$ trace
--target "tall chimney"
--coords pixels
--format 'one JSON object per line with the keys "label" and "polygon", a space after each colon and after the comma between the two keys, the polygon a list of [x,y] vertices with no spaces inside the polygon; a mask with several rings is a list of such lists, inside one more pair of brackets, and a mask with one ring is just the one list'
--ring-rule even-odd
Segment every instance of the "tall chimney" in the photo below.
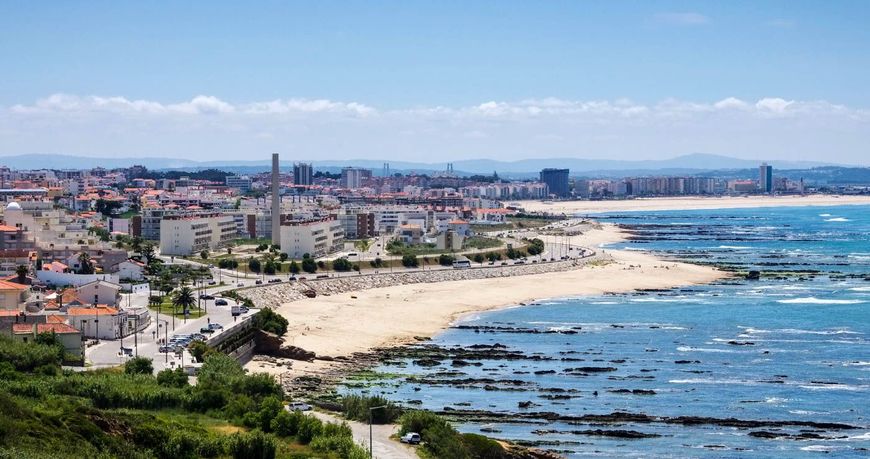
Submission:
{"label": "tall chimney", "polygon": [[280,245],[280,202],[279,169],[279,157],[278,153],[273,153],[272,158],[272,174],[271,191],[272,201],[271,205],[272,227],[272,245]]}

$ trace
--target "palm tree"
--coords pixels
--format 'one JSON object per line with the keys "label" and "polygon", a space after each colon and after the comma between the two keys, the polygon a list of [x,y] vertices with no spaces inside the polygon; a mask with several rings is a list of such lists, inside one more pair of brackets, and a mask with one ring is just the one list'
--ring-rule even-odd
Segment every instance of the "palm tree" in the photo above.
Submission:
{"label": "palm tree", "polygon": [[78,256],[79,266],[79,274],[94,274],[94,267],[90,256],[87,252],[83,252]]}
{"label": "palm tree", "polygon": [[29,268],[27,266],[23,265],[19,265],[16,269],[16,274],[18,278],[18,283],[23,284],[25,284],[26,280],[26,277],[29,272]]}
{"label": "palm tree", "polygon": [[172,300],[174,309],[172,313],[176,315],[177,307],[181,307],[186,317],[188,314],[191,306],[196,303],[195,295],[190,287],[183,285],[175,292]]}

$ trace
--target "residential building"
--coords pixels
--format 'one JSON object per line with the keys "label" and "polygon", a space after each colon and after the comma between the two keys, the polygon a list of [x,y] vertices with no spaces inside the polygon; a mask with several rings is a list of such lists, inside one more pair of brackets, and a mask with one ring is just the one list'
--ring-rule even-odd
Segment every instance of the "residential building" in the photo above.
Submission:
{"label": "residential building", "polygon": [[313,257],[320,257],[342,249],[344,242],[344,231],[343,226],[339,220],[333,217],[315,220],[291,221],[282,222],[280,229],[281,251],[294,259],[300,259],[306,253]]}
{"label": "residential building", "polygon": [[225,177],[225,183],[228,188],[238,189],[240,192],[245,193],[251,190],[252,184],[252,179],[247,176],[229,175]]}
{"label": "residential building", "polygon": [[370,179],[372,175],[371,170],[360,168],[347,167],[342,169],[341,174],[340,187],[351,189],[361,188],[364,181]]}
{"label": "residential building", "polygon": [[166,217],[161,221],[160,230],[160,251],[162,255],[190,255],[205,250],[214,250],[225,246],[238,237],[238,230],[233,216],[220,214],[203,214],[194,216],[183,217]]}
{"label": "residential building", "polygon": [[5,280],[0,280],[0,310],[6,310],[23,311],[30,290],[29,286]]}
{"label": "residential building", "polygon": [[547,185],[548,193],[559,198],[570,197],[569,180],[569,169],[565,169],[545,168],[540,173],[540,181]]}
{"label": "residential building", "polygon": [[10,332],[13,339],[21,341],[26,343],[35,341],[38,335],[44,333],[53,333],[64,348],[64,352],[79,359],[83,358],[84,343],[82,339],[82,333],[77,329],[65,323],[55,323],[33,323],[11,324]]}
{"label": "residential building", "polygon": [[762,193],[772,193],[774,189],[773,188],[773,167],[763,162],[759,169],[759,191]]}
{"label": "residential building", "polygon": [[121,286],[117,284],[103,280],[96,280],[79,286],[75,289],[77,297],[85,304],[103,304],[109,306],[118,306],[120,299],[120,294]]}
{"label": "residential building", "polygon": [[312,164],[299,162],[294,164],[293,170],[294,184],[308,186],[313,185],[313,169]]}

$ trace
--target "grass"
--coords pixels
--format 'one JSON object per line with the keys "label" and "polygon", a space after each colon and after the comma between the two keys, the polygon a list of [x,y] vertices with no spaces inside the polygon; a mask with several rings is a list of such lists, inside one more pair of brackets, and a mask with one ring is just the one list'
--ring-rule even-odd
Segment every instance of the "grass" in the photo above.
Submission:
{"label": "grass", "polygon": [[481,236],[473,236],[465,240],[465,249],[487,249],[500,247],[502,243],[499,239]]}
{"label": "grass", "polygon": [[[170,299],[165,299],[159,309],[160,314],[171,316],[173,315],[173,305]],[[196,319],[206,315],[204,310],[198,310],[195,305],[190,308],[187,318],[190,319]],[[174,314],[177,319],[184,319],[183,311],[179,308],[177,308],[177,312]],[[159,308],[149,305],[150,310],[157,312]]]}

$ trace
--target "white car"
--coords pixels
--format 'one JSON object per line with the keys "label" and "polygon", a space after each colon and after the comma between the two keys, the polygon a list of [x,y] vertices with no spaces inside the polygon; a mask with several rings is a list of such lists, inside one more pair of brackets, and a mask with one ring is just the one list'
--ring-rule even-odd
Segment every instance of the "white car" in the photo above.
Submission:
{"label": "white car", "polygon": [[421,442],[421,438],[420,434],[413,432],[409,432],[402,436],[400,439],[401,442],[413,445],[419,444]]}
{"label": "white car", "polygon": [[289,411],[309,411],[313,409],[310,405],[303,402],[291,402],[285,407]]}

